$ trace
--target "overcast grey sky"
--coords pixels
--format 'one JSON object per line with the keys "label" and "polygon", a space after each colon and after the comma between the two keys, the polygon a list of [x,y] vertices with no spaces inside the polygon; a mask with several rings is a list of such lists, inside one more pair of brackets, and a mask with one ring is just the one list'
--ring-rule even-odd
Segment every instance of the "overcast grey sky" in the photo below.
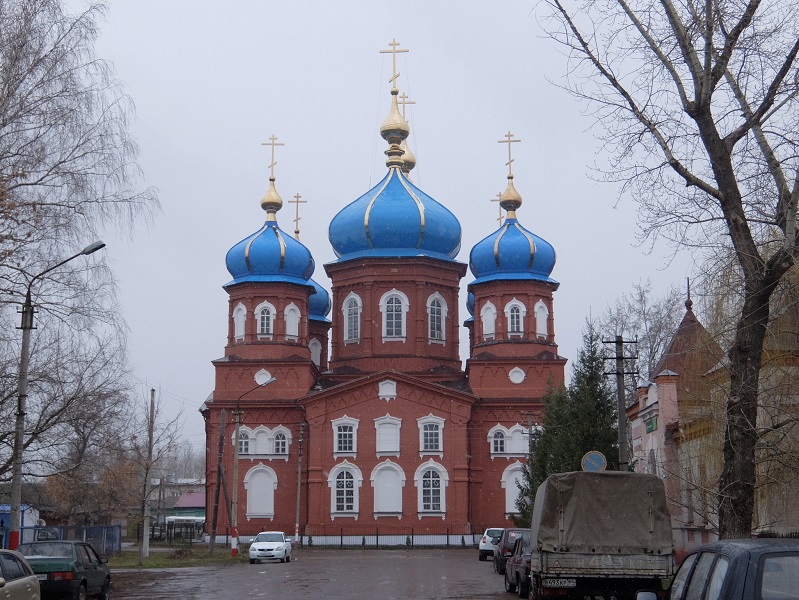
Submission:
{"label": "overcast grey sky", "polygon": [[[202,419],[197,410],[214,388],[212,360],[222,356],[227,333],[226,251],[262,225],[265,216],[258,203],[268,187],[269,148],[260,145],[274,133],[285,146],[277,150],[276,186],[285,204],[277,219],[283,231],[294,232],[294,206],[286,202],[298,192],[308,203],[301,206],[301,241],[311,250],[317,265],[314,278],[330,290],[322,265],[335,259],[327,238],[327,224],[338,211],[377,183],[385,172],[385,144],[377,131],[389,108],[391,56],[378,53],[395,37],[409,53],[398,55],[399,88],[417,102],[407,110],[412,133],[408,142],[418,161],[411,180],[455,213],[464,230],[460,261],[467,263],[471,247],[497,228],[498,206],[490,201],[506,187],[507,146],[496,143],[510,130],[522,143],[514,144],[514,183],[524,202],[517,215],[522,224],[554,245],[558,261],[551,276],[562,284],[555,296],[555,328],[560,354],[573,361],[581,342],[581,330],[589,313],[598,315],[636,281],[652,279],[658,291],[689,276],[687,255],[672,261],[665,246],[648,255],[635,243],[636,206],[629,196],[618,200],[618,188],[590,179],[591,166],[603,158],[582,105],[550,82],[563,81],[567,63],[555,43],[543,37],[538,20],[546,6],[532,1],[296,1],[110,0],[110,11],[97,48],[99,56],[111,60],[138,109],[134,129],[147,185],[158,187],[163,210],[152,227],[139,229],[131,241],[108,231],[105,254],[119,281],[123,310],[130,329],[130,352],[142,389],[158,387],[172,412],[184,407],[186,440],[198,447],[204,443]],[[464,290],[459,307],[461,321],[467,317]],[[461,354],[469,351],[462,335]],[[468,272],[462,287],[474,278]]]}

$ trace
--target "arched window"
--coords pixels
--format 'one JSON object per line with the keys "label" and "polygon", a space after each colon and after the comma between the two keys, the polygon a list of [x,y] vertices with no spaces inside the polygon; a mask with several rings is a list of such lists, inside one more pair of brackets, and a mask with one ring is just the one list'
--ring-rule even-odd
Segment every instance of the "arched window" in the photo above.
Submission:
{"label": "arched window", "polygon": [[259,339],[272,339],[274,332],[274,326],[277,314],[273,305],[268,302],[263,302],[255,308],[256,325],[257,335]]}
{"label": "arched window", "polygon": [[350,293],[343,303],[343,313],[345,325],[344,332],[344,342],[350,342],[359,341],[360,337],[360,317],[362,310],[362,303],[360,298],[354,293]]}
{"label": "arched window", "polygon": [[425,454],[433,454],[439,456],[443,456],[443,437],[444,419],[430,414],[427,416],[416,419],[419,426],[420,440],[420,453]]}
{"label": "arched window", "polygon": [[417,468],[414,479],[418,494],[418,502],[417,509],[421,517],[425,513],[431,513],[439,517],[446,512],[446,487],[448,483],[448,475],[446,469],[440,464],[431,459]]}
{"label": "arched window", "polygon": [[246,309],[243,304],[239,303],[233,311],[234,333],[234,337],[236,341],[242,341],[245,335]]}
{"label": "arched window", "polygon": [[498,431],[493,434],[493,442],[492,453],[502,454],[505,453],[505,435],[502,431]]}
{"label": "arched window", "polygon": [[406,314],[409,309],[409,303],[407,297],[400,291],[395,289],[383,295],[380,302],[380,309],[383,314],[383,341],[405,341],[406,321]]}
{"label": "arched window", "polygon": [[505,514],[518,514],[517,500],[521,494],[520,484],[524,482],[524,466],[518,461],[506,468],[502,476],[501,485],[505,491]]}
{"label": "arched window", "polygon": [[322,344],[315,338],[313,338],[309,343],[309,348],[311,355],[312,362],[319,368],[321,364]]}
{"label": "arched window", "polygon": [[496,309],[491,302],[486,302],[482,308],[480,314],[482,322],[483,338],[484,341],[494,339],[496,330]]}
{"label": "arched window", "polygon": [[287,306],[284,311],[284,316],[286,327],[286,339],[288,340],[297,341],[299,334],[300,310],[292,303]]}
{"label": "arched window", "polygon": [[350,456],[355,456],[357,452],[357,435],[359,420],[345,416],[331,421],[334,437],[334,456],[339,456],[343,455]]}
{"label": "arched window", "polygon": [[285,434],[281,433],[276,433],[274,441],[274,454],[287,454],[287,442]]}
{"label": "arched window", "polygon": [[278,485],[278,479],[274,470],[269,467],[262,465],[258,465],[249,470],[245,476],[244,481],[244,485],[247,496],[247,518],[274,518],[274,492]]}
{"label": "arched window", "polygon": [[444,342],[446,338],[446,328],[447,306],[446,302],[440,294],[436,293],[429,297],[427,302],[428,320],[428,337],[431,342]]}
{"label": "arched window", "polygon": [[402,489],[405,484],[405,475],[400,466],[388,459],[374,468],[371,478],[374,491],[374,514],[402,516]]}
{"label": "arched window", "polygon": [[244,455],[249,454],[250,448],[250,437],[248,433],[240,430],[239,437],[239,447],[238,451],[240,455]]}
{"label": "arched window", "polygon": [[442,507],[441,478],[438,472],[432,469],[427,469],[422,476],[422,510],[440,512]]}
{"label": "arched window", "polygon": [[328,485],[331,491],[331,504],[330,509],[332,517],[358,517],[359,507],[359,490],[363,481],[363,477],[357,466],[345,461],[332,468],[328,476]]}
{"label": "arched window", "polygon": [[526,315],[526,309],[524,305],[515,298],[505,306],[505,313],[508,325],[507,332],[509,336],[518,337],[522,336],[524,332],[524,318]]}
{"label": "arched window", "polygon": [[336,476],[336,512],[350,512],[354,511],[354,499],[355,495],[354,482],[354,478],[351,472],[347,470],[343,470]]}
{"label": "arched window", "polygon": [[535,306],[534,311],[536,322],[536,337],[546,338],[548,334],[548,328],[547,324],[549,313],[547,306],[543,301],[539,300]]}

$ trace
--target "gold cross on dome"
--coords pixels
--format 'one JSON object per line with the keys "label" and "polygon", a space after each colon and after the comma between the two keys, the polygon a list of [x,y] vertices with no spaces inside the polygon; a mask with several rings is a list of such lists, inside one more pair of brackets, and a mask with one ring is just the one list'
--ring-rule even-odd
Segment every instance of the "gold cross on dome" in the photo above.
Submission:
{"label": "gold cross on dome", "polygon": [[277,143],[277,137],[273,134],[269,139],[269,141],[261,144],[267,146],[271,146],[271,163],[267,166],[270,170],[270,177],[274,177],[274,166],[277,164],[275,160],[275,146],[285,146],[285,143]]}
{"label": "gold cross on dome", "polygon": [[[502,225],[503,218],[503,210],[501,204],[499,206],[499,216],[497,220],[498,220],[500,225]],[[492,198],[491,201],[494,202],[501,202],[502,198],[502,192],[498,193],[496,198]]]}
{"label": "gold cross on dome", "polygon": [[301,200],[301,196],[298,192],[293,199],[288,200],[289,203],[295,203],[295,220],[294,218],[295,225],[295,229],[294,231],[296,240],[299,241],[299,232],[300,234],[299,225],[299,221],[302,219],[299,215],[299,205],[303,203],[307,203],[307,200]]}
{"label": "gold cross on dome", "polygon": [[513,161],[511,149],[511,144],[514,143],[521,142],[521,139],[513,139],[513,134],[509,131],[504,137],[507,139],[503,140],[499,140],[498,143],[508,143],[508,153],[509,159],[507,163],[506,163],[509,168],[508,174],[512,176],[512,168],[511,166]]}
{"label": "gold cross on dome", "polygon": [[396,88],[396,79],[401,75],[397,72],[396,57],[397,53],[406,53],[410,51],[407,49],[398,49],[399,43],[394,38],[388,45],[392,47],[390,50],[380,50],[379,53],[391,53],[393,56],[393,75],[391,79],[389,79],[389,83],[393,83]]}
{"label": "gold cross on dome", "polygon": [[402,113],[403,119],[406,119],[406,105],[412,105],[417,103],[415,101],[409,100],[409,96],[405,93],[399,96],[400,100],[398,102],[398,104],[402,105]]}

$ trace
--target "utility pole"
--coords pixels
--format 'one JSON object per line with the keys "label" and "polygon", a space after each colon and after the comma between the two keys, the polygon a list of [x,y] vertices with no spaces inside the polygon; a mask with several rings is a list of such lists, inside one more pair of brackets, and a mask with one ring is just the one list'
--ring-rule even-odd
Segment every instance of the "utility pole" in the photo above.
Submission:
{"label": "utility pole", "polygon": [[298,459],[297,482],[296,514],[295,521],[295,543],[299,543],[300,510],[301,482],[301,477],[302,461],[303,455],[302,451],[304,439],[304,433],[305,423],[301,421],[299,430],[298,449]]}
{"label": "utility pole", "polygon": [[209,555],[213,556],[214,547],[216,539],[220,490],[223,476],[223,462],[224,440],[224,431],[226,420],[226,410],[223,408],[220,413],[218,452],[218,462],[217,477],[212,517],[211,530],[209,540]]}
{"label": "utility pole", "polygon": [[240,450],[240,434],[241,412],[237,401],[237,406],[234,412],[235,422],[234,451],[233,474],[233,483],[230,517],[231,529],[231,557],[236,558],[238,554],[238,531],[237,527],[238,507],[239,458]]}
{"label": "utility pole", "polygon": [[[615,371],[609,372],[605,372],[605,375],[616,375],[617,400],[619,465],[619,471],[628,471],[629,467],[629,453],[627,445],[627,436],[626,399],[624,385],[624,374],[637,374],[638,370],[630,371],[624,371],[624,344],[637,344],[637,340],[633,341],[625,341],[621,335],[616,335],[614,341],[609,341],[603,340],[603,344],[615,344],[615,355],[613,358],[607,357],[606,360],[615,360]],[[628,358],[637,358],[637,354],[636,356]]]}
{"label": "utility pole", "polygon": [[143,524],[142,541],[140,549],[140,562],[149,556],[150,511],[149,497],[151,492],[150,488],[150,484],[153,456],[153,446],[155,419],[155,389],[151,388],[149,413],[148,418],[148,428],[147,457],[145,465],[145,476],[143,506]]}

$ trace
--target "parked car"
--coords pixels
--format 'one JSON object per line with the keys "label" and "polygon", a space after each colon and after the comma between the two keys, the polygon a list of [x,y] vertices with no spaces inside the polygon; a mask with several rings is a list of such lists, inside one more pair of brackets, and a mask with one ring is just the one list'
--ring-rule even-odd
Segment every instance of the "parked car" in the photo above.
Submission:
{"label": "parked car", "polygon": [[59,541],[40,541],[21,544],[18,549],[26,558],[40,581],[42,599],[63,597],[67,596],[76,600],[84,600],[91,595],[102,600],[109,600],[111,585],[111,574],[107,565],[107,559],[98,555],[89,542],[61,540]]}
{"label": "parked car", "polygon": [[278,559],[282,562],[289,562],[291,559],[291,541],[287,538],[283,532],[270,531],[258,533],[249,547],[249,551],[250,565],[265,559]]}
{"label": "parked car", "polygon": [[530,530],[527,528],[509,528],[504,530],[499,540],[494,549],[493,555],[494,571],[500,574],[505,574],[505,564],[507,559],[512,553],[514,545],[517,539],[525,533],[529,536]]}
{"label": "parked car", "polygon": [[528,530],[525,534],[516,540],[511,555],[507,560],[504,576],[504,586],[506,592],[512,592],[516,591],[520,598],[527,598],[530,592],[530,587],[531,581],[530,577],[531,555],[530,533]]}
{"label": "parked car", "polygon": [[0,596],[5,600],[40,600],[40,585],[37,577],[23,555],[18,552],[10,550],[0,550]]}
{"label": "parked car", "polygon": [[[665,597],[671,600],[684,600],[688,598],[703,598],[709,600],[777,600],[798,598],[799,588],[799,540],[771,539],[721,540],[699,547],[684,559]],[[635,600],[656,600],[663,595],[658,589],[637,592]]]}
{"label": "parked car", "polygon": [[487,557],[492,556],[497,543],[503,532],[503,528],[487,528],[478,545],[479,555],[479,561],[485,561]]}

